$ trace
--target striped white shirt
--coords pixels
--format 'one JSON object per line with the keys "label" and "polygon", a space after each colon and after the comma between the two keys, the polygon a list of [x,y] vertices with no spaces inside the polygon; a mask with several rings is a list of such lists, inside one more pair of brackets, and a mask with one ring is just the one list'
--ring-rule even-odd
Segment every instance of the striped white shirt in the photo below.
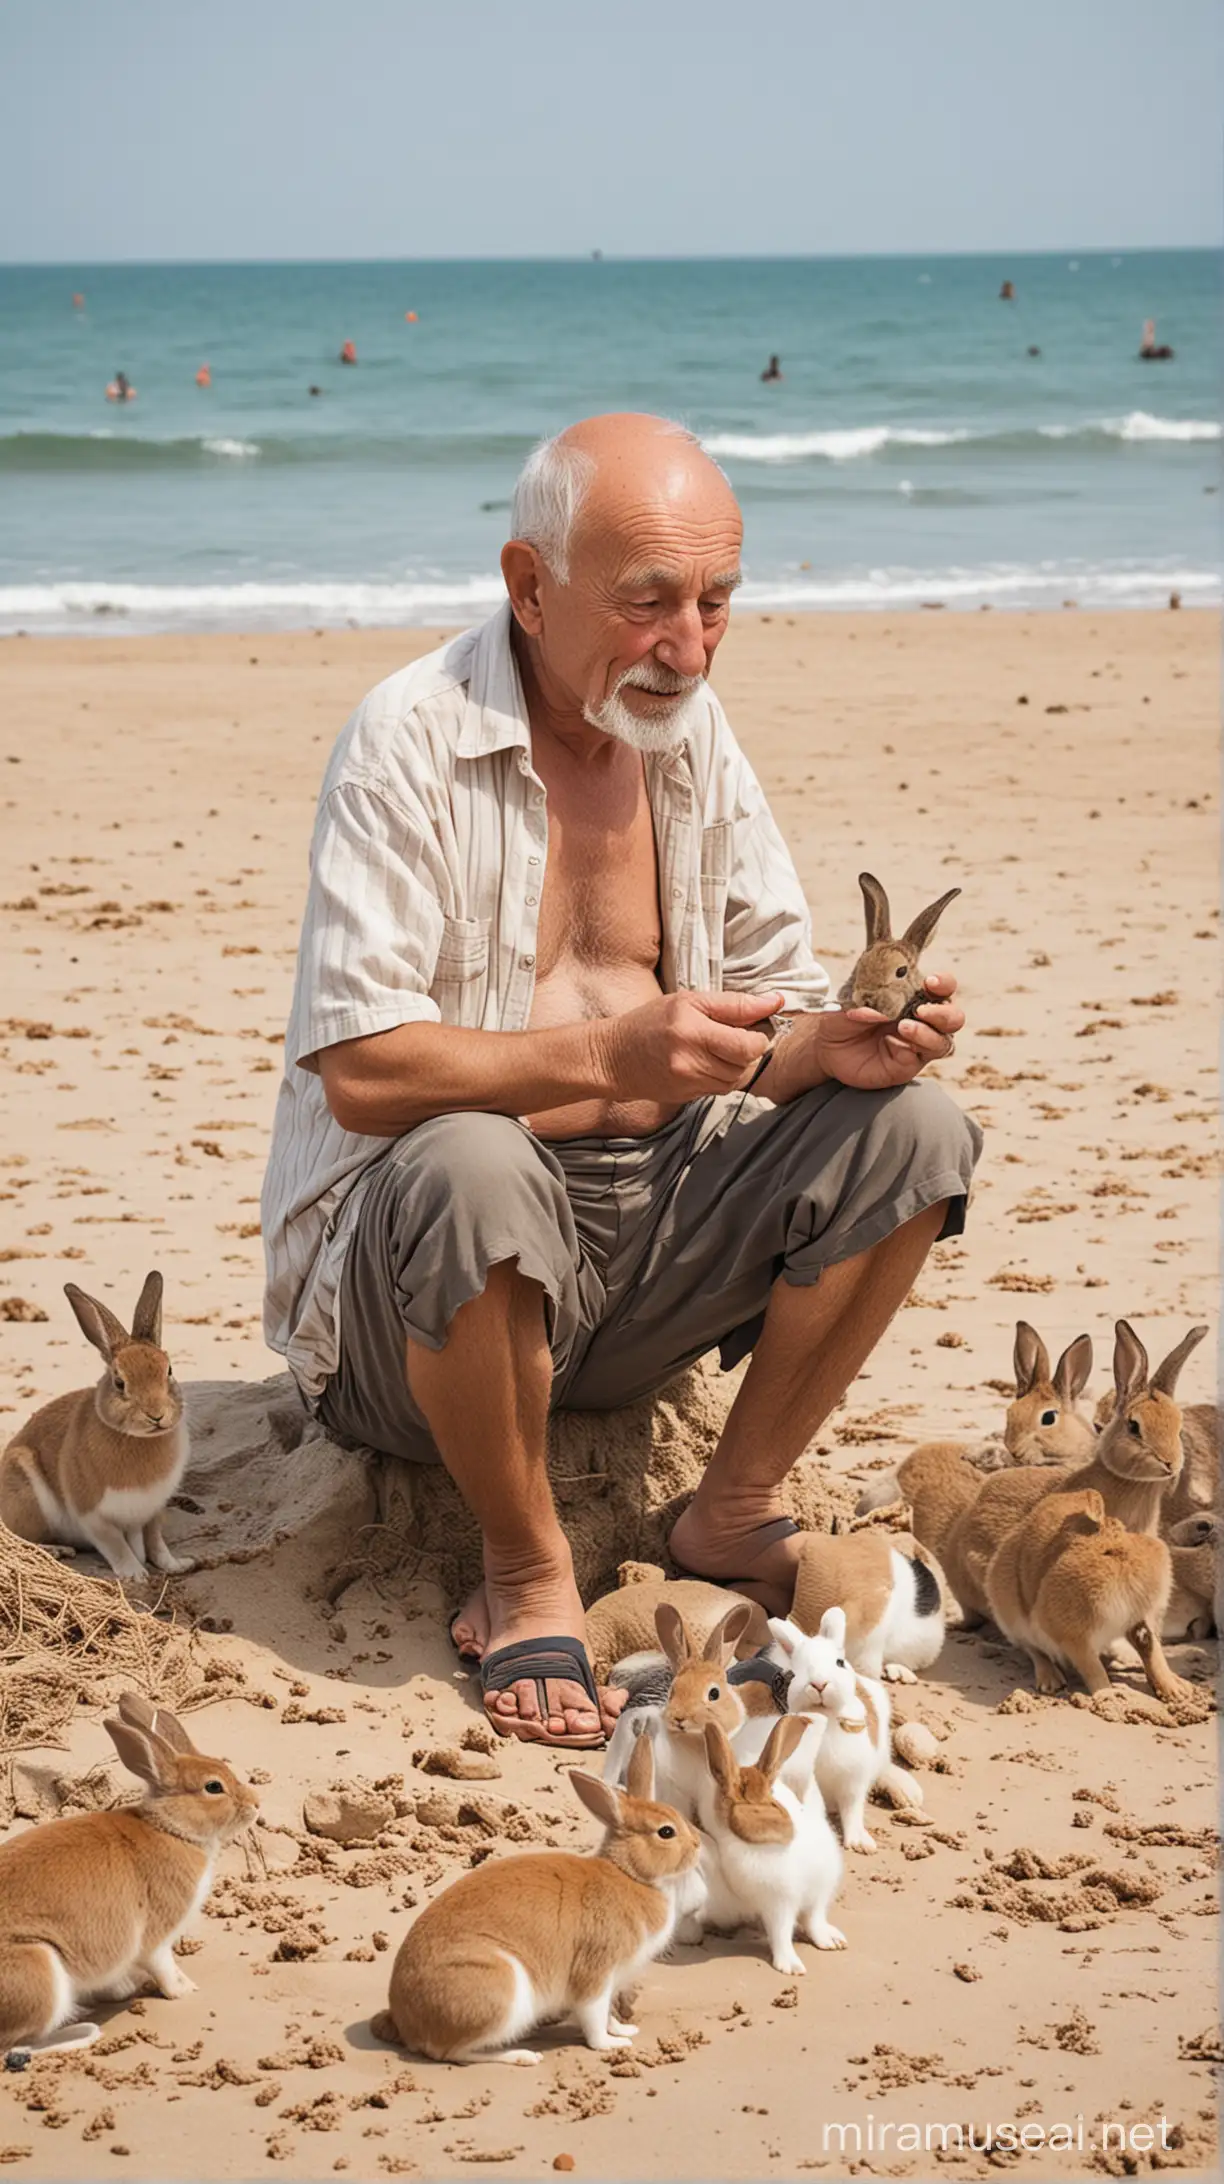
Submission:
{"label": "striped white shirt", "polygon": [[[270,1346],[283,1353],[308,1402],[317,1400],[339,1357],[338,1294],[344,1255],[368,1174],[392,1141],[346,1132],[329,1113],[316,1058],[329,1045],[420,1021],[509,1033],[529,1026],[548,835],[545,788],[533,769],[530,731],[505,606],[493,618],[392,676],[366,696],[340,735],[324,778],[311,846],[310,880],[262,1209],[267,1278],[263,1327]],[[662,990],[783,991],[793,1012],[827,1005],[830,980],[812,955],[809,912],[788,851],[715,695],[707,689],[702,723],[676,751],[644,760],[658,854],[663,936],[659,973]]]}

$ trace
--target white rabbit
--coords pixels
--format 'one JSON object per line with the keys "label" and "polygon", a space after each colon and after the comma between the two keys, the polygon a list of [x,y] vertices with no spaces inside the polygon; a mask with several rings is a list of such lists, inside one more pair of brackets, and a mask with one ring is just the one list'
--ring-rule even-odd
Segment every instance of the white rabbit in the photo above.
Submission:
{"label": "white rabbit", "polygon": [[[844,1655],[845,1615],[839,1607],[827,1610],[816,1636],[808,1636],[789,1620],[770,1618],[771,1644],[765,1656],[790,1669],[785,1705],[789,1714],[822,1715],[827,1725],[815,1757],[815,1783],[828,1809],[838,1817],[846,1848],[868,1854],[878,1847],[865,1824],[866,1803],[872,1789],[879,1784],[905,1805],[923,1804],[921,1784],[891,1759],[891,1707],[885,1685],[855,1672]],[[734,1736],[734,1747],[741,1760],[751,1760],[762,1747],[770,1724],[752,1718]],[[804,1787],[787,1768],[780,1778],[800,1795]]]}
{"label": "white rabbit", "polygon": [[798,1759],[808,1782],[825,1722],[788,1715],[774,1722],[758,1764],[741,1768],[723,1731],[713,1724],[705,1730],[707,1771],[699,1797],[699,1822],[713,1845],[706,1866],[707,1896],[703,1924],[728,1929],[757,1920],[764,1928],[773,1965],[779,1972],[802,1973],[805,1968],[793,1945],[796,1931],[822,1949],[844,1949],[846,1936],[829,1922],[828,1911],[841,1883],[843,1860],[820,1798],[813,1790],[803,1801],[778,1778],[787,1759]]}

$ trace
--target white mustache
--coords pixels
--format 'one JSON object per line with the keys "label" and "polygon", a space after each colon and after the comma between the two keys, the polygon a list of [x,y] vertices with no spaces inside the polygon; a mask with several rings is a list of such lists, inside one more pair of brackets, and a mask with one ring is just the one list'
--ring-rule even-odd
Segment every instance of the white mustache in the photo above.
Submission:
{"label": "white mustache", "polygon": [[701,686],[704,676],[687,677],[656,662],[644,661],[622,673],[611,695],[616,696],[626,687],[643,689],[653,694],[678,697],[690,694]]}

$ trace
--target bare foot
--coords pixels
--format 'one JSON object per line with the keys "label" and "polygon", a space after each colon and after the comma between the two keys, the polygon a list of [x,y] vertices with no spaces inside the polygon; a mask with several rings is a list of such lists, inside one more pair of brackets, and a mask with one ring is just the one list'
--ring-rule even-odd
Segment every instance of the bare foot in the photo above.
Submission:
{"label": "bare foot", "polygon": [[479,1662],[489,1645],[490,1613],[486,1588],[483,1580],[473,1592],[453,1620],[450,1627],[451,1638],[461,1659],[467,1662]]}
{"label": "bare foot", "polygon": [[677,1565],[689,1574],[718,1581],[734,1581],[735,1590],[759,1602],[770,1615],[787,1616],[792,1607],[802,1533],[770,1541],[761,1531],[784,1515],[776,1504],[701,1510],[696,1499],[680,1515],[669,1537],[669,1549]]}
{"label": "bare foot", "polygon": [[[489,1620],[485,1643],[485,1658],[503,1648],[529,1639],[568,1636],[585,1642],[585,1621],[567,1546],[552,1565],[523,1570],[495,1572],[492,1556],[487,1558],[486,1599]],[[526,1741],[548,1743],[563,1738],[586,1738],[593,1746],[612,1731],[627,1694],[602,1688],[597,1709],[578,1680],[549,1677],[544,1684],[545,1711],[541,1711],[537,1682],[527,1674],[505,1690],[485,1693],[485,1709],[494,1725]]]}

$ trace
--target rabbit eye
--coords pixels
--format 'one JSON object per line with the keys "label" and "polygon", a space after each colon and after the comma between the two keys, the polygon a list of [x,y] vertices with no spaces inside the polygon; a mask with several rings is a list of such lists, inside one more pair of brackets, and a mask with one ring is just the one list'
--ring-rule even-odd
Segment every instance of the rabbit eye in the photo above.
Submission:
{"label": "rabbit eye", "polygon": [[843,1658],[838,1658],[835,1665],[839,1668],[844,1669],[847,1664]]}
{"label": "rabbit eye", "polygon": [[719,1686],[716,1685],[709,1688],[707,1692],[707,1701],[717,1701],[721,1695],[721,1691]]}
{"label": "rabbit eye", "polygon": [[1042,1426],[1051,1426],[1057,1422],[1057,1414],[1056,1410],[1050,1409],[1041,1414],[1040,1422]]}
{"label": "rabbit eye", "polygon": [[1139,1420],[1131,1418],[1128,1422],[1128,1431],[1133,1437],[1140,1438],[1142,1429]]}
{"label": "rabbit eye", "polygon": [[903,964],[897,967],[895,971],[894,976],[899,979],[903,979],[907,974],[908,966]]}
{"label": "rabbit eye", "polygon": [[203,1783],[205,1793],[219,1795],[224,1793],[224,1786],[219,1778],[212,1778]]}
{"label": "rabbit eye", "polygon": [[114,1376],[113,1383],[116,1392],[122,1395],[126,1393],[126,1384],[124,1380],[118,1376]]}
{"label": "rabbit eye", "polygon": [[676,1831],[675,1827],[670,1824],[665,1824],[657,1830],[658,1836],[663,1839],[671,1839],[675,1837]]}

